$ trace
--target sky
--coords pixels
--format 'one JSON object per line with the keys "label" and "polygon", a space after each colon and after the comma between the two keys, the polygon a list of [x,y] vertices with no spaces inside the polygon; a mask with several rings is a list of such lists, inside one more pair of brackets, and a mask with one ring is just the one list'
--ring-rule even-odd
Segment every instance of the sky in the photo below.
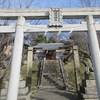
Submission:
{"label": "sky", "polygon": [[[43,8],[56,7],[71,8],[75,8],[84,6],[85,7],[100,7],[100,0],[0,0],[0,8],[19,8],[17,9],[22,8]],[[3,2],[4,1],[6,2]],[[31,2],[32,1],[34,2]]]}
{"label": "sky", "polygon": [[72,8],[76,8],[78,5],[78,0],[42,0],[42,2],[40,6],[42,8],[55,7],[61,7]]}
{"label": "sky", "polygon": [[35,6],[38,8],[43,8],[54,7],[58,7],[69,8],[73,8],[86,7],[100,7],[100,0],[39,0],[43,2],[40,3],[41,6]]}
{"label": "sky", "polygon": [[56,7],[63,7],[70,8],[75,7],[73,8],[77,7],[77,5],[79,1],[80,0],[33,0],[35,2],[31,3],[28,3],[32,0],[6,0],[7,1],[2,4],[3,0],[0,0],[0,7],[3,8],[23,8],[27,7],[25,6],[29,4],[32,5],[28,8],[41,8]]}

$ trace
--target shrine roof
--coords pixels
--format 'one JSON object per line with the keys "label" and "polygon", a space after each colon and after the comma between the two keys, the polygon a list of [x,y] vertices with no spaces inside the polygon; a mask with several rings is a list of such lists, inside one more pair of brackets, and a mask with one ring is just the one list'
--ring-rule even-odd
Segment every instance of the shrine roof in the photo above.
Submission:
{"label": "shrine roof", "polygon": [[57,50],[61,48],[65,47],[63,43],[39,43],[38,45],[33,47],[34,49],[38,49],[49,50]]}

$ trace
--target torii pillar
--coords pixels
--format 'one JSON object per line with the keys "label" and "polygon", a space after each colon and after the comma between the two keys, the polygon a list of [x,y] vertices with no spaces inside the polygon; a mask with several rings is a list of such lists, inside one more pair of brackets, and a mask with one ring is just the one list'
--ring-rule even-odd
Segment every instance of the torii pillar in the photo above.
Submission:
{"label": "torii pillar", "polygon": [[33,47],[28,47],[28,52],[27,65],[27,73],[26,82],[26,86],[30,87],[29,88],[30,90],[31,88],[30,89],[31,85],[32,77],[32,72],[33,60]]}
{"label": "torii pillar", "polygon": [[76,92],[80,90],[81,82],[81,77],[80,73],[81,75],[80,68],[79,56],[78,51],[78,46],[74,45],[76,46],[73,46],[73,50],[74,58],[74,69],[75,73],[76,87]]}
{"label": "torii pillar", "polygon": [[90,49],[92,60],[94,71],[96,82],[96,84],[98,92],[99,100],[100,100],[100,51],[97,37],[96,32],[95,26],[94,23],[93,16],[92,15],[88,15],[86,18],[87,23],[88,33],[89,43]]}
{"label": "torii pillar", "polygon": [[7,99],[5,100],[17,100],[18,95],[18,91],[19,83],[20,75],[21,61],[22,56],[23,42],[24,39],[23,26],[25,22],[25,18],[23,16],[20,16],[19,15],[18,20],[16,28],[16,34],[14,44],[13,53],[11,67],[10,78],[8,88]]}

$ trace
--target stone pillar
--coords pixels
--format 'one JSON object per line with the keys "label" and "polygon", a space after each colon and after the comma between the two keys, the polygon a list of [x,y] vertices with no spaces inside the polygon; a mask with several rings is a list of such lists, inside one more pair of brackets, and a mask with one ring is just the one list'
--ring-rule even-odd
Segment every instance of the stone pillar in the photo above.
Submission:
{"label": "stone pillar", "polygon": [[78,47],[77,46],[73,46],[73,50],[74,60],[74,67],[75,73],[76,87],[76,91],[79,91],[80,89],[81,81],[80,68],[79,56],[78,51]]}
{"label": "stone pillar", "polygon": [[33,61],[33,47],[28,47],[28,52],[27,65],[27,75],[26,82],[26,86],[30,86],[29,87],[31,86],[32,77],[31,79],[32,75],[32,71]]}
{"label": "stone pillar", "polygon": [[7,98],[6,100],[17,100],[18,92],[19,82],[20,74],[21,62],[22,56],[23,42],[24,37],[23,30],[23,26],[25,22],[25,21],[24,17],[20,16],[19,15],[17,24],[16,29],[16,34],[14,44],[13,53],[11,66],[10,77],[8,89]]}
{"label": "stone pillar", "polygon": [[94,23],[93,17],[94,16],[90,15],[86,17],[88,32],[89,44],[91,56],[92,58],[92,60],[94,71],[96,82],[98,92],[99,100],[100,100],[100,51],[97,37],[96,32],[95,26]]}

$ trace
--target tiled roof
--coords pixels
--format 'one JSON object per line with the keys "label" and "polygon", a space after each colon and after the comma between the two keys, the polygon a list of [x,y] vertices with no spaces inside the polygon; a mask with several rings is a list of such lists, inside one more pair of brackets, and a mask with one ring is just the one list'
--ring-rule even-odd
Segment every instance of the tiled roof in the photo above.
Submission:
{"label": "tiled roof", "polygon": [[58,47],[64,47],[64,44],[60,43],[42,43],[38,44],[39,45],[32,47],[35,48],[39,49],[39,48],[47,50],[46,49],[48,50],[53,49],[51,50],[55,49],[53,50],[58,49],[60,48]]}

